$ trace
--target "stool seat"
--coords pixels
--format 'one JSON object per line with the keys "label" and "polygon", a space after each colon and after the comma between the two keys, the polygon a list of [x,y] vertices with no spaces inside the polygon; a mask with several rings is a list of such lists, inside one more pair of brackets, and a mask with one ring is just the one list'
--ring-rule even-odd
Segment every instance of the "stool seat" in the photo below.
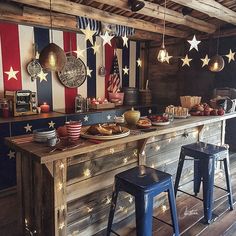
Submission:
{"label": "stool seat", "polygon": [[208,158],[213,156],[218,157],[218,156],[227,154],[228,150],[226,147],[216,145],[203,142],[195,142],[197,143],[193,143],[186,145],[182,146],[182,149],[184,149],[184,154],[195,158],[208,157]]}
{"label": "stool seat", "polygon": [[173,231],[175,236],[179,236],[179,230],[176,207],[172,177],[170,174],[145,166],[141,165],[130,169],[115,175],[115,179],[114,188],[112,195],[112,199],[108,222],[107,232],[107,236],[112,232],[118,235],[115,231],[112,230],[112,224],[114,216],[116,206],[117,198],[119,191],[124,191],[130,194],[135,197],[135,203],[136,225],[136,232],[137,236],[152,236],[152,224],[153,202],[154,197],[163,192],[168,192],[168,197],[172,222]]}
{"label": "stool seat", "polygon": [[120,173],[116,175],[116,178],[118,178],[122,180],[128,186],[142,189],[143,192],[153,191],[156,187],[156,186],[161,184],[162,183],[169,183],[170,180],[171,182],[172,177],[170,174],[151,168],[144,166],[138,166],[133,168],[126,171]]}
{"label": "stool seat", "polygon": [[187,156],[192,157],[194,161],[194,192],[196,197],[199,192],[201,181],[203,184],[203,198],[204,216],[205,222],[209,224],[212,220],[213,198],[214,179],[215,169],[215,161],[223,161],[225,173],[226,183],[226,189],[220,188],[227,192],[228,200],[230,209],[233,210],[233,205],[232,190],[230,174],[229,165],[229,153],[227,148],[222,146],[217,146],[212,144],[201,142],[194,143],[182,146],[179,159],[175,182],[175,195],[176,197],[177,191],[181,191],[187,193],[183,191],[178,189],[181,175],[186,155]]}

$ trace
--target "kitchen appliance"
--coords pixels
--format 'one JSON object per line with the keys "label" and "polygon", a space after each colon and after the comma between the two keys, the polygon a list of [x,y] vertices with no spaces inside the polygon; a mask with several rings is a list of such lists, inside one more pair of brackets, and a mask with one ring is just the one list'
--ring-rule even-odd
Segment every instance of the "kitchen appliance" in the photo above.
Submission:
{"label": "kitchen appliance", "polygon": [[33,92],[29,90],[19,90],[15,91],[5,91],[5,96],[10,102],[10,109],[14,117],[15,116],[19,116],[28,115],[37,114],[37,99],[36,92]]}

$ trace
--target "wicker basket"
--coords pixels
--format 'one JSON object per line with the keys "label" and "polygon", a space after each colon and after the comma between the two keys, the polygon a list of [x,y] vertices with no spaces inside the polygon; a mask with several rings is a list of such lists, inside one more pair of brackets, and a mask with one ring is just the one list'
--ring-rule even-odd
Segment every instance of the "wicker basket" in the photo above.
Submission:
{"label": "wicker basket", "polygon": [[180,100],[181,104],[182,107],[190,109],[194,106],[198,104],[200,104],[201,100],[201,97],[195,96],[180,96]]}

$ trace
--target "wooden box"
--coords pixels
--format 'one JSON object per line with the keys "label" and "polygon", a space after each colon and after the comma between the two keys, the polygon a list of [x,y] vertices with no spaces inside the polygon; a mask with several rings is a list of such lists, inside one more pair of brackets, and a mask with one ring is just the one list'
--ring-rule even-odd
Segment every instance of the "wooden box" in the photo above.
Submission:
{"label": "wooden box", "polygon": [[105,103],[103,104],[90,104],[89,107],[91,109],[97,109],[95,110],[100,109],[105,109],[114,108],[115,107],[115,103]]}

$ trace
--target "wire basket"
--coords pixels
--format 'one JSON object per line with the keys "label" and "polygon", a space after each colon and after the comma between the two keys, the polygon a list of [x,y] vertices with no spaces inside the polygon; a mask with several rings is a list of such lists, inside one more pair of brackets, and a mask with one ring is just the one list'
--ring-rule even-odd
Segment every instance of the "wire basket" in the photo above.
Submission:
{"label": "wire basket", "polygon": [[181,104],[182,107],[190,109],[194,106],[201,103],[201,97],[197,96],[180,96],[180,100]]}

